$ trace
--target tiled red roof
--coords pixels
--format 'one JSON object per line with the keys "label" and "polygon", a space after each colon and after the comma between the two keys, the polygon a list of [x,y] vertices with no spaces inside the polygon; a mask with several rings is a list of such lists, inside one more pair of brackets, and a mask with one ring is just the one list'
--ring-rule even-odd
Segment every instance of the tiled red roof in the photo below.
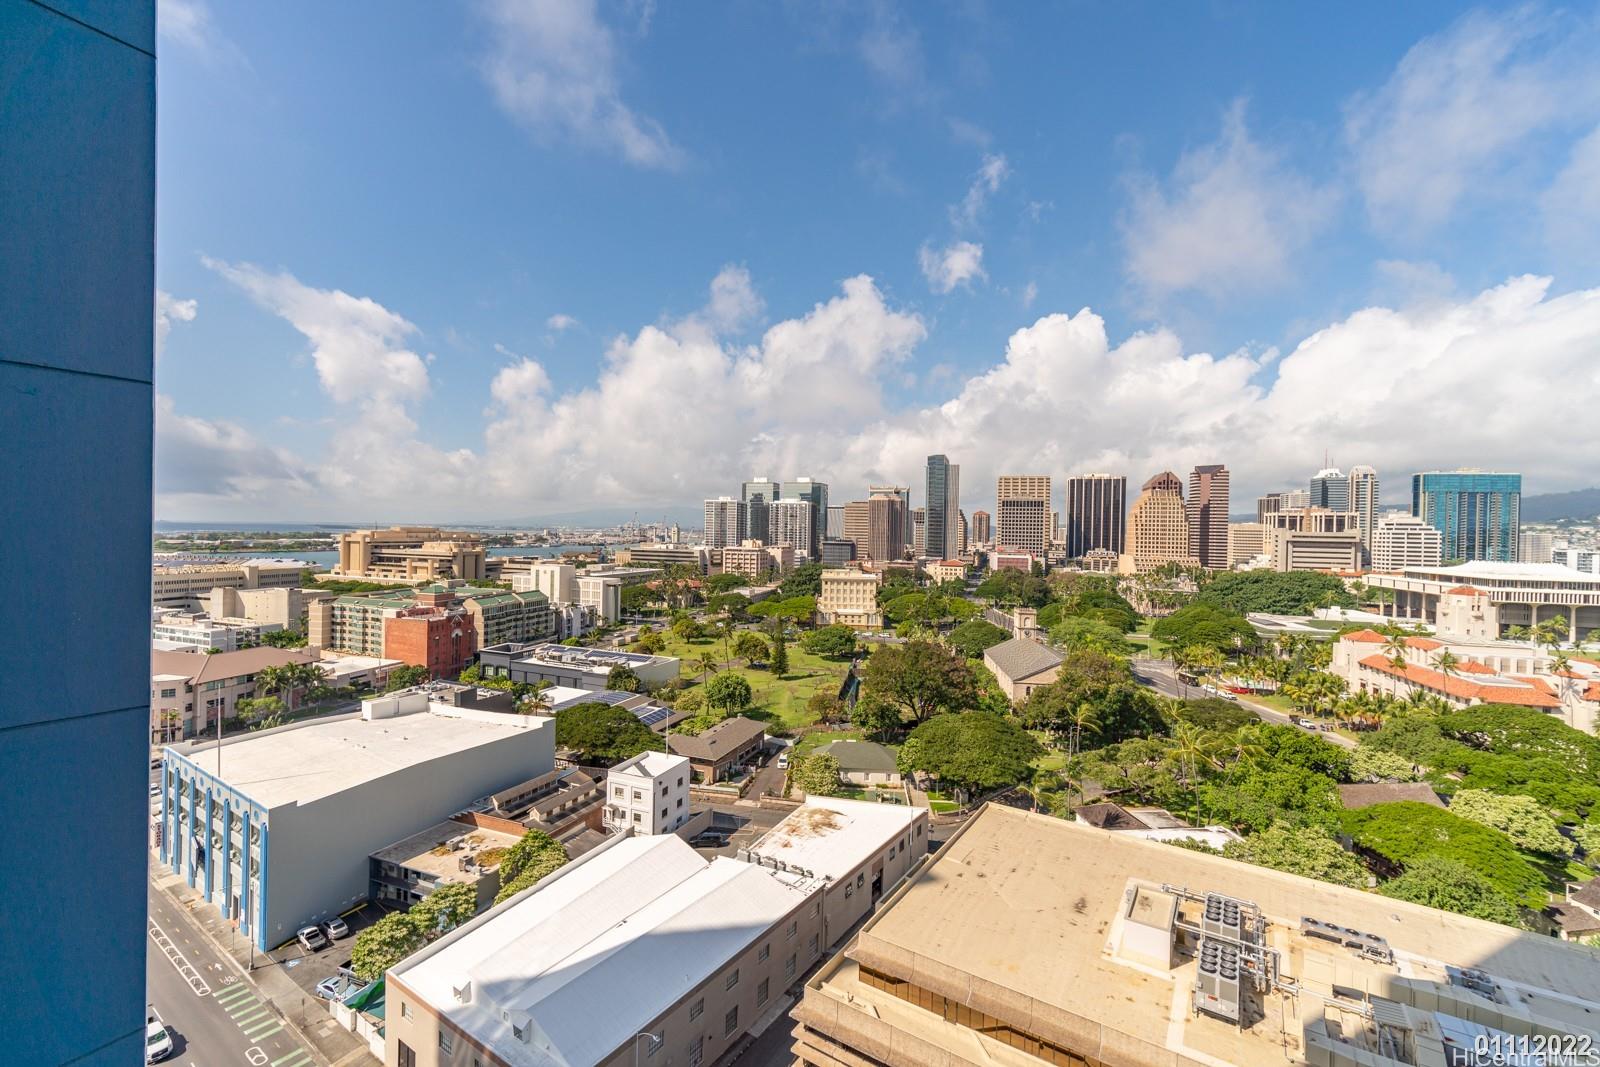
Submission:
{"label": "tiled red roof", "polygon": [[1478,596],[1484,595],[1484,591],[1468,585],[1462,585],[1450,589],[1446,591],[1446,595],[1455,595]]}
{"label": "tiled red roof", "polygon": [[1540,690],[1553,696],[1555,695],[1555,689],[1551,686],[1549,682],[1542,678],[1534,676],[1510,676],[1518,681],[1526,683]]}
{"label": "tiled red roof", "polygon": [[1582,699],[1586,701],[1600,702],[1600,681],[1590,683],[1583,693]]}
{"label": "tiled red roof", "polygon": [[1481,700],[1485,702],[1544,708],[1556,708],[1561,704],[1553,695],[1533,685],[1488,685],[1465,678],[1445,675],[1441,672],[1411,664],[1397,669],[1385,656],[1373,655],[1360,660],[1360,665],[1389,676],[1401,677],[1412,684],[1462,700]]}
{"label": "tiled red roof", "polygon": [[1385,643],[1388,639],[1383,635],[1371,629],[1361,629],[1344,634],[1340,639],[1360,643]]}
{"label": "tiled red roof", "polygon": [[1429,638],[1417,637],[1408,637],[1404,643],[1409,647],[1426,651],[1433,651],[1444,647],[1443,643]]}
{"label": "tiled red roof", "polygon": [[1462,661],[1457,665],[1456,670],[1461,673],[1476,674],[1495,674],[1497,673],[1493,668],[1481,663],[1474,661]]}

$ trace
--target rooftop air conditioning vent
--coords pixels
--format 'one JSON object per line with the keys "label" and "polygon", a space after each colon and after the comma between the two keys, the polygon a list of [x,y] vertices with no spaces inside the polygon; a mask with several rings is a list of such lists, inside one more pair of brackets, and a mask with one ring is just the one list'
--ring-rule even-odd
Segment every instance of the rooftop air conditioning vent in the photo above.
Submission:
{"label": "rooftop air conditioning vent", "polygon": [[452,984],[452,995],[457,1002],[465,1004],[470,1003],[472,998],[472,982],[465,978]]}

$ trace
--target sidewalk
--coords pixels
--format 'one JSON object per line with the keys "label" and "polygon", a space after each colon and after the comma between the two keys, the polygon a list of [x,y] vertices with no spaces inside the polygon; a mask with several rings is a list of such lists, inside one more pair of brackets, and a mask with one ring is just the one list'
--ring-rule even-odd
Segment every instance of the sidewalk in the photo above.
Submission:
{"label": "sidewalk", "polygon": [[205,903],[203,895],[187,886],[185,879],[156,865],[151,866],[151,883],[174,898],[183,909],[189,920],[221,953],[234,961],[239,971],[315,1055],[320,1067],[382,1067],[359,1038],[339,1025],[318,1000],[305,994],[278,964],[261,952],[255,952],[253,970],[251,947],[213,907]]}

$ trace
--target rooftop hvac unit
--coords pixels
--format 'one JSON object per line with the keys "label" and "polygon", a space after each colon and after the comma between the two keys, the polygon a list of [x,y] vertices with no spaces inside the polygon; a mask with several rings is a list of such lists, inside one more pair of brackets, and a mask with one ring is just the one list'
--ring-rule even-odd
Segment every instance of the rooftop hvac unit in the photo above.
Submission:
{"label": "rooftop hvac unit", "polygon": [[465,837],[458,835],[447,840],[446,845],[450,851],[457,851],[463,848],[465,844]]}
{"label": "rooftop hvac unit", "polygon": [[452,995],[458,1003],[471,1003],[472,987],[470,979],[463,978],[457,982],[452,983]]}

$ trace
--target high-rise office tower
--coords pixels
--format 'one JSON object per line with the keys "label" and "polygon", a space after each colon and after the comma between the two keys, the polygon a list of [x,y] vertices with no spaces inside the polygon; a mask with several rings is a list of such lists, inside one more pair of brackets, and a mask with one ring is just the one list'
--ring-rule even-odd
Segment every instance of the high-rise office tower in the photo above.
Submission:
{"label": "high-rise office tower", "polygon": [[1552,562],[1554,550],[1556,546],[1554,533],[1548,530],[1520,532],[1518,558],[1519,562],[1542,563]]}
{"label": "high-rise office tower", "polygon": [[997,481],[996,546],[1021,550],[1043,557],[1050,541],[1051,508],[1051,483],[1048,475],[1001,475]]}
{"label": "high-rise office tower", "polygon": [[740,545],[748,536],[748,509],[745,501],[726,496],[704,500],[705,543],[708,547],[717,548]]}
{"label": "high-rise office tower", "polygon": [[1442,536],[1442,553],[1445,561],[1488,560],[1506,562],[1515,561],[1520,533],[1521,474],[1460,470],[1414,473],[1412,481],[1412,513],[1438,529]]}
{"label": "high-rise office tower", "polygon": [[779,486],[773,479],[766,477],[757,477],[743,483],[741,487],[741,498],[746,505],[748,538],[765,542],[767,538],[767,506],[777,499]]}
{"label": "high-rise office tower", "polygon": [[901,513],[903,521],[902,544],[909,549],[913,540],[911,496],[909,486],[869,485],[867,489],[868,498],[883,495],[893,496],[901,501]]}
{"label": "high-rise office tower", "polygon": [[958,510],[958,555],[965,555],[969,547],[968,522],[964,510]]}
{"label": "high-rise office tower", "polygon": [[1309,488],[1310,505],[1336,511],[1350,511],[1350,478],[1337,468],[1330,467],[1320,470],[1310,479]]}
{"label": "high-rise office tower", "polygon": [[976,510],[972,516],[971,541],[976,544],[988,544],[991,539],[991,518],[990,513],[984,510]]}
{"label": "high-rise office tower", "polygon": [[1364,553],[1370,558],[1371,538],[1377,526],[1380,491],[1379,479],[1375,469],[1369,465],[1359,464],[1352,467],[1348,475],[1348,507],[1355,515]]}
{"label": "high-rise office tower", "polygon": [[777,545],[787,544],[793,546],[796,561],[810,559],[820,551],[821,541],[812,540],[816,535],[815,510],[810,501],[805,499],[781,499],[769,506],[768,512],[770,544]]}
{"label": "high-rise office tower", "polygon": [[810,545],[815,546],[813,551],[820,551],[821,542],[828,536],[826,531],[828,507],[828,484],[805,477],[786,479],[781,484],[778,500],[805,500],[811,504],[812,530]]}
{"label": "high-rise office tower", "polygon": [[919,555],[941,559],[948,558],[955,554],[958,540],[956,529],[959,507],[959,466],[950,463],[945,455],[932,455],[927,458],[925,511],[923,545]]}
{"label": "high-rise office tower", "polygon": [[[0,324],[0,481],[9,503],[0,518],[8,559],[4,570],[9,602],[0,653],[0,677],[50,679],[0,702],[0,776],[9,799],[0,840],[0,997],[8,1025],[3,1059],[12,1064],[138,1064],[143,1060],[147,933],[148,808],[146,759],[154,734],[147,681],[149,668],[156,85],[156,4],[148,0],[112,4],[0,3]],[[44,822],[81,842],[76,863],[45,841]],[[93,618],[93,668],[83,663],[83,623]],[[83,608],[59,612],[34,609],[62,597]],[[207,1060],[196,1035],[184,1060]]]}
{"label": "high-rise office tower", "polygon": [[898,560],[904,557],[906,546],[904,535],[906,523],[902,497],[885,493],[875,493],[867,501],[855,501],[845,505],[844,538],[856,544],[856,559],[880,561]]}
{"label": "high-rise office tower", "polygon": [[1142,573],[1157,569],[1165,564],[1174,563],[1188,566],[1195,564],[1190,548],[1189,522],[1182,491],[1182,484],[1175,474],[1167,470],[1145,482],[1129,514],[1125,554],[1129,557],[1127,569]]}
{"label": "high-rise office tower", "polygon": [[1121,552],[1125,543],[1126,477],[1097,473],[1068,477],[1065,488],[1064,526],[1065,555],[1070,559],[1082,558],[1090,550],[1099,549]]}
{"label": "high-rise office tower", "polygon": [[1189,524],[1190,554],[1205,568],[1219,570],[1228,570],[1229,472],[1223,464],[1198,465],[1191,471],[1187,504]]}
{"label": "high-rise office tower", "polygon": [[919,507],[912,509],[913,536],[912,547],[912,553],[914,557],[920,558],[928,554],[926,550],[926,508]]}
{"label": "high-rise office tower", "polygon": [[1311,493],[1307,490],[1292,490],[1281,492],[1269,492],[1258,498],[1256,511],[1258,523],[1270,524],[1270,516],[1281,511],[1301,510],[1311,506]]}
{"label": "high-rise office tower", "polygon": [[844,536],[843,532],[845,515],[845,505],[829,505],[827,509],[826,536],[831,539],[838,539]]}

